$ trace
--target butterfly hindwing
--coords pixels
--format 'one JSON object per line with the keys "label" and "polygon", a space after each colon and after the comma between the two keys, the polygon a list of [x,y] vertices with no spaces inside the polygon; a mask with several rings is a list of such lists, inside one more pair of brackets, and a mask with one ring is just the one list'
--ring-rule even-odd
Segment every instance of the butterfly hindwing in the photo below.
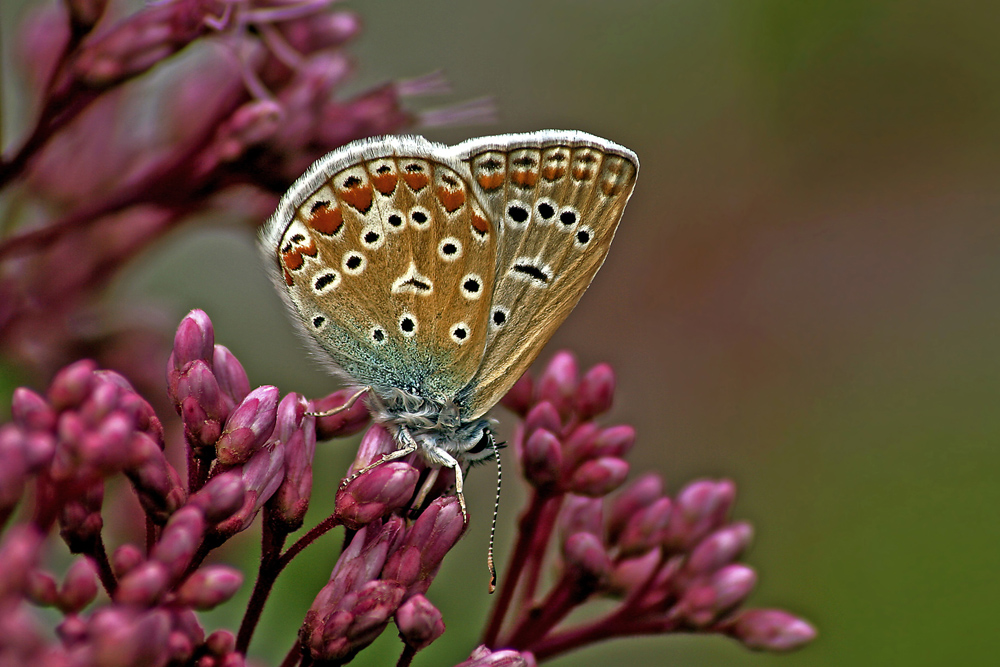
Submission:
{"label": "butterfly hindwing", "polygon": [[606,257],[617,226],[634,185],[639,162],[631,151],[596,137],[576,132],[545,131],[529,134],[471,141],[465,159],[493,219],[498,221],[500,237],[496,268],[497,275],[490,315],[490,330],[480,368],[463,393],[469,419],[480,416],[493,406],[528,367],[557,328],[575,306]]}
{"label": "butterfly hindwing", "polygon": [[399,388],[436,400],[450,399],[469,382],[479,366],[488,332],[485,325],[494,284],[497,233],[474,193],[461,163],[450,164],[446,155],[435,157],[442,147],[418,138],[395,138],[361,143],[328,155],[295,184],[263,231],[263,245],[277,249],[276,281],[304,329],[343,374],[356,383]]}

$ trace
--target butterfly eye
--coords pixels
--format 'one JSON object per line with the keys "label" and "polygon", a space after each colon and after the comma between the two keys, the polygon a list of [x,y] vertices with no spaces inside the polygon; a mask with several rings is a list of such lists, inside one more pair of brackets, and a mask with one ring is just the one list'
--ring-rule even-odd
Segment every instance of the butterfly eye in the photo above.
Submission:
{"label": "butterfly eye", "polygon": [[480,438],[478,441],[467,453],[472,454],[478,454],[483,452],[488,448],[492,449],[492,438],[488,430],[484,429]]}

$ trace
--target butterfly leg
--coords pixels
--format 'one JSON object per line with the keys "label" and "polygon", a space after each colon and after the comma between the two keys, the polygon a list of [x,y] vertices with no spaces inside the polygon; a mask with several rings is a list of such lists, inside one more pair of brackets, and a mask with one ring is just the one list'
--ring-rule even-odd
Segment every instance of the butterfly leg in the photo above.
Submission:
{"label": "butterfly leg", "polygon": [[428,446],[426,450],[432,459],[441,465],[452,469],[455,474],[455,486],[456,494],[459,500],[464,523],[468,525],[468,516],[463,488],[464,486],[464,478],[462,467],[456,459],[446,451],[440,448]]}
{"label": "butterfly leg", "polygon": [[406,444],[401,448],[382,456],[383,457],[369,464],[360,470],[348,476],[342,480],[340,487],[343,488],[362,475],[379,466],[385,463],[405,457],[417,451],[418,446],[411,438],[411,442]]}
{"label": "butterfly leg", "polygon": [[362,388],[354,394],[342,405],[323,412],[306,412],[306,416],[321,417],[327,417],[335,415],[351,408],[356,401],[364,394],[372,389],[369,385]]}

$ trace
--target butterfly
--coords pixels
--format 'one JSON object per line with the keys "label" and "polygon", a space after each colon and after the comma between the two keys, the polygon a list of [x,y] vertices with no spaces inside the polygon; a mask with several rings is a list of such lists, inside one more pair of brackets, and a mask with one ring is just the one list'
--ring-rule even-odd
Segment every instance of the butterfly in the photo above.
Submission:
{"label": "butterfly", "polygon": [[374,465],[418,452],[431,464],[453,468],[464,517],[463,466],[497,455],[491,423],[485,416],[529,366],[578,301],[604,261],[636,179],[639,161],[633,152],[610,141],[578,131],[542,131],[477,138],[450,147],[415,136],[391,136],[355,141],[324,156],[293,184],[261,231],[260,245],[276,285],[306,340],[337,375],[366,395],[374,420],[389,428],[400,448]]}

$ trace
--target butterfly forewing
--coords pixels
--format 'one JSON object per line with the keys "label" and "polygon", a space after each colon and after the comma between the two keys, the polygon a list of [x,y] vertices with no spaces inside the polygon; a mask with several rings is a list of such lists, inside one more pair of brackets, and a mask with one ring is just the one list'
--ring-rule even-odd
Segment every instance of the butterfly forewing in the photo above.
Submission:
{"label": "butterfly forewing", "polygon": [[578,133],[547,132],[524,136],[521,146],[514,140],[507,148],[490,144],[468,156],[473,181],[484,191],[483,198],[501,233],[496,266],[497,277],[490,314],[490,331],[480,369],[463,392],[469,418],[478,417],[490,409],[527,368],[582,295],[606,257],[618,223],[634,185],[638,162],[632,152],[592,136]]}
{"label": "butterfly forewing", "polygon": [[265,242],[276,244],[281,283],[302,324],[344,374],[357,383],[405,389],[420,396],[446,401],[468,384],[478,367],[486,341],[490,296],[493,292],[497,234],[465,176],[433,156],[433,144],[411,140],[419,149],[408,153],[390,140],[365,144],[352,154],[338,157],[302,178],[264,230]]}

